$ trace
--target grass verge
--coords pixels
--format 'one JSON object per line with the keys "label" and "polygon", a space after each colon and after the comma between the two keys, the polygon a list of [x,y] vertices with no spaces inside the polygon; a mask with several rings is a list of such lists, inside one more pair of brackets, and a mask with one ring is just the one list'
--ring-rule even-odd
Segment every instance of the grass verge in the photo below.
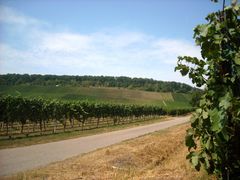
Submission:
{"label": "grass verge", "polygon": [[177,126],[130,140],[85,154],[68,159],[64,161],[53,163],[45,167],[20,173],[10,177],[6,177],[3,179],[115,179],[119,180],[124,179],[153,179],[176,180],[201,180],[214,179],[214,177],[209,176],[203,171],[197,172],[193,169],[191,167],[185,157],[187,153],[187,149],[184,144],[184,138],[186,129],[190,126],[188,123],[183,125]]}

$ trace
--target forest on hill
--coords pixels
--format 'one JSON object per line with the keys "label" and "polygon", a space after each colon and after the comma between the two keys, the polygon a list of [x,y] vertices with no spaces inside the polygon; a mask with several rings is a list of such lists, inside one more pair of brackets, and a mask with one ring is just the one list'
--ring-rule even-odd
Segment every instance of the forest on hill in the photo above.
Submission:
{"label": "forest on hill", "polygon": [[194,91],[198,91],[198,89],[194,88],[189,85],[183,83],[175,82],[160,81],[151,79],[143,78],[133,78],[122,76],[118,77],[110,76],[81,76],[59,75],[43,75],[35,74],[31,75],[27,74],[5,74],[0,76],[0,85],[30,85],[53,86],[72,86],[95,87],[111,87],[124,88],[142,90],[146,91],[159,92],[168,92],[185,93],[189,93]]}

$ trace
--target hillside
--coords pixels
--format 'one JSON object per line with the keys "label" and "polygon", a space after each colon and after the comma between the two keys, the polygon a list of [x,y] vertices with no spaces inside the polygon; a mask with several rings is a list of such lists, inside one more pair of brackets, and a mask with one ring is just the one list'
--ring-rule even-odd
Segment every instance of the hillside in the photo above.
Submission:
{"label": "hillside", "polygon": [[30,85],[53,86],[59,85],[64,86],[71,86],[94,87],[112,87],[132,89],[148,91],[157,92],[169,92],[184,93],[188,93],[197,90],[197,89],[183,83],[159,81],[151,79],[143,78],[133,78],[121,76],[122,77],[104,76],[74,76],[64,75],[60,76],[54,75],[36,75],[22,74],[24,75],[16,74],[8,74],[4,75],[0,75],[0,85]]}
{"label": "hillside", "polygon": [[85,87],[63,86],[51,86],[29,85],[0,85],[0,95],[10,95],[17,96],[19,95],[25,97],[40,97],[48,99],[56,99],[69,101],[70,100],[81,100],[93,102],[103,102],[125,104],[151,105],[156,105],[164,107],[168,109],[185,108],[190,107],[189,102],[191,98],[190,94],[181,93],[163,92],[151,92],[136,90],[132,90],[121,88],[114,88],[98,87],[100,88],[92,87]]}

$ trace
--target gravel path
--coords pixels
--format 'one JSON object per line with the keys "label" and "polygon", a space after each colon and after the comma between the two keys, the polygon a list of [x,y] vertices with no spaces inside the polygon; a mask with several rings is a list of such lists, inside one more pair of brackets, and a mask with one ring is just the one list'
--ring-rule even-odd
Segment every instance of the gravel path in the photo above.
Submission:
{"label": "gravel path", "polygon": [[43,144],[34,145],[23,147],[6,149],[0,150],[0,176],[8,175],[46,165],[52,162],[61,161],[68,158],[95,150],[96,149],[108,146],[122,141],[140,136],[149,133],[163,129],[189,121],[190,116],[186,116],[184,117],[174,117],[170,119],[172,120],[152,124],[138,127],[132,128],[111,132],[95,135],[66,140],[55,142]]}

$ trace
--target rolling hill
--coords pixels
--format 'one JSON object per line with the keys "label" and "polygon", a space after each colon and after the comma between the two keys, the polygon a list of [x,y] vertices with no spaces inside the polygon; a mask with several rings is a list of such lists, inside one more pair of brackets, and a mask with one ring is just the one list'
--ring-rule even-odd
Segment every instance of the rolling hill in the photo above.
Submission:
{"label": "rolling hill", "polygon": [[51,86],[29,85],[12,85],[14,86],[6,85],[0,85],[0,95],[8,95],[28,97],[40,97],[48,99],[57,99],[69,101],[70,100],[81,100],[93,102],[103,102],[125,104],[152,105],[158,105],[167,108],[167,109],[186,108],[190,107],[189,102],[191,98],[190,94],[183,93],[161,92],[152,92],[136,90],[131,90],[123,88],[93,87],[85,87],[63,86]]}
{"label": "rolling hill", "polygon": [[151,79],[141,78],[133,78],[121,76],[122,77],[104,76],[90,76],[48,75],[10,74],[6,74],[4,75],[0,75],[0,95],[6,96],[7,95],[30,97],[41,97],[47,99],[57,99],[67,101],[79,100],[93,102],[104,102],[118,104],[154,105],[163,107],[167,109],[180,109],[192,107],[189,103],[191,97],[191,93],[199,90],[183,83],[159,81]]}

